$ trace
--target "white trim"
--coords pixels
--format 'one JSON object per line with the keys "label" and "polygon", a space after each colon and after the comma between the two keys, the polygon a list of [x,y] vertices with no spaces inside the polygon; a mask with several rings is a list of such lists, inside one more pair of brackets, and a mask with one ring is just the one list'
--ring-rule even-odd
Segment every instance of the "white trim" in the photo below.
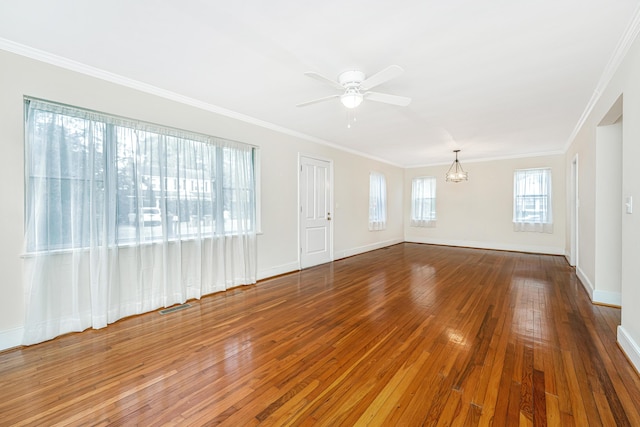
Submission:
{"label": "white trim", "polygon": [[12,53],[86,75],[173,101],[241,121],[312,142],[387,164],[402,168],[402,165],[328,141],[259,119],[174,92],[136,80],[91,66],[57,55],[14,42],[0,37],[0,49]]}
{"label": "white trim", "polygon": [[555,255],[565,255],[565,249],[560,247],[550,246],[539,246],[525,245],[509,244],[494,242],[479,241],[459,240],[449,239],[431,238],[412,236],[406,236],[404,241],[412,243],[419,243],[452,246],[485,249],[531,253]]}
{"label": "white trim", "polygon": [[[555,151],[532,153],[528,153],[509,155],[494,157],[483,158],[473,159],[465,159],[459,163],[475,163],[496,161],[517,159],[526,158],[531,158],[549,156],[565,155],[567,150],[553,150]],[[404,169],[410,169],[426,167],[442,166],[447,165],[451,165],[451,161],[446,162],[442,162],[408,166],[404,166]]]}
{"label": "white trim", "polygon": [[618,307],[621,307],[621,293],[619,292],[604,291],[595,289],[593,293],[592,303],[596,303],[610,305]]}
{"label": "white trim", "polygon": [[328,262],[334,261],[334,222],[331,217],[335,218],[334,195],[334,163],[332,159],[313,155],[309,155],[299,152],[297,166],[297,190],[298,196],[297,200],[298,234],[298,264],[300,270],[304,268],[311,267],[319,264],[315,263],[311,265],[303,265],[302,253],[304,249],[302,240],[303,226],[303,215],[302,192],[304,188],[301,185],[301,179],[303,160],[304,159],[327,163],[329,170],[329,210],[327,214],[328,218],[329,230],[328,242],[329,250],[329,258]]}
{"label": "white trim", "polygon": [[253,147],[254,161],[254,181],[255,187],[254,191],[256,215],[255,222],[256,220],[256,235],[263,235],[262,226],[262,186],[261,181],[262,183],[261,148],[259,147]]}
{"label": "white trim", "polygon": [[629,359],[633,366],[635,367],[636,371],[640,373],[640,346],[634,340],[622,325],[618,325],[617,336],[618,343],[620,347]]}
{"label": "white trim", "polygon": [[590,280],[588,278],[584,273],[579,266],[576,266],[576,274],[580,282],[583,286],[584,288],[587,292],[591,301],[593,301],[594,287]]}
{"label": "white trim", "polygon": [[[334,253],[334,261],[356,255],[405,242],[403,239],[394,239],[386,241],[349,249]],[[258,280],[263,280],[272,277],[297,271],[300,271],[300,266],[298,261],[297,261],[266,269],[258,272]]]}
{"label": "white trim", "polygon": [[257,275],[257,280],[262,280],[284,274],[300,270],[298,262],[293,262],[269,268],[259,271]]}
{"label": "white trim", "polygon": [[18,328],[7,329],[9,330],[0,331],[0,351],[2,351],[21,346],[24,333],[24,327],[16,327]]}
{"label": "white trim", "polygon": [[579,155],[577,152],[572,160],[570,167],[569,186],[569,221],[570,233],[569,246],[569,264],[575,267],[578,265],[579,257],[579,188]]}
{"label": "white trim", "polygon": [[576,267],[576,274],[579,280],[587,292],[592,303],[610,305],[620,307],[621,305],[621,293],[617,292],[605,291],[596,289],[583,271],[578,267]]}
{"label": "white trim", "polygon": [[610,58],[590,99],[567,141],[565,144],[564,151],[568,151],[575,138],[582,127],[608,85],[640,32],[640,4],[634,12],[630,20],[628,25],[618,43]]}
{"label": "white trim", "polygon": [[340,259],[345,258],[356,255],[375,250],[390,246],[401,243],[403,243],[403,239],[393,239],[385,241],[379,242],[363,246],[353,248],[341,251],[335,253],[335,257],[334,261]]}

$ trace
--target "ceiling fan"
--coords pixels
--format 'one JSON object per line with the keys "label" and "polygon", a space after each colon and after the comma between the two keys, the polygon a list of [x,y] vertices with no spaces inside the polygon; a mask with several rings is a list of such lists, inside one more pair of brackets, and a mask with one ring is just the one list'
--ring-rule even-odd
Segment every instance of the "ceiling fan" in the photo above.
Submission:
{"label": "ceiling fan", "polygon": [[339,98],[343,105],[348,108],[354,108],[361,104],[364,99],[400,106],[406,106],[411,102],[411,98],[401,96],[369,91],[373,88],[392,79],[401,75],[404,71],[399,65],[392,65],[367,78],[363,72],[356,70],[351,70],[341,73],[336,81],[314,72],[306,72],[305,75],[325,83],[341,91],[341,93],[317,99],[299,104],[296,106],[301,107],[332,99]]}

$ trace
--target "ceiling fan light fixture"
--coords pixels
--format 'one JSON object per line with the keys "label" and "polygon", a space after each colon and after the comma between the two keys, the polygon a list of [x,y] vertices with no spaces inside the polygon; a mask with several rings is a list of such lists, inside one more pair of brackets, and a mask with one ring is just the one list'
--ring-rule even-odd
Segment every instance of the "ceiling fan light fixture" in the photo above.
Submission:
{"label": "ceiling fan light fixture", "polygon": [[461,165],[458,160],[458,152],[461,150],[454,150],[455,156],[456,156],[454,161],[450,167],[446,174],[446,181],[449,182],[455,182],[455,183],[469,180],[468,179],[468,173],[464,171]]}
{"label": "ceiling fan light fixture", "polygon": [[343,95],[341,95],[340,99],[343,105],[347,108],[351,109],[355,108],[361,104],[363,100],[363,95],[356,90],[351,89],[346,91]]}
{"label": "ceiling fan light fixture", "polygon": [[372,92],[371,89],[399,76],[405,71],[399,66],[392,65],[368,77],[361,71],[352,69],[342,72],[338,77],[337,81],[334,80],[312,71],[303,73],[307,76],[327,84],[340,91],[339,93],[305,102],[297,105],[298,107],[302,107],[329,100],[339,98],[344,106],[349,109],[357,108],[363,101],[366,98],[371,101],[406,107],[411,102],[411,98],[383,93],[376,92]]}

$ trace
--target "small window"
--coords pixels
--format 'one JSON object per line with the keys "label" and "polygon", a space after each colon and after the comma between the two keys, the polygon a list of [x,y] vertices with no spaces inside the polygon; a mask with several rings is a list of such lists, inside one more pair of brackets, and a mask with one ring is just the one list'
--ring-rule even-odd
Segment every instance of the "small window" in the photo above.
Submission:
{"label": "small window", "polygon": [[412,188],[411,199],[412,203],[411,210],[411,221],[410,225],[416,227],[435,227],[436,223],[436,177],[418,177],[413,179],[412,184]]}
{"label": "small window", "polygon": [[386,229],[386,182],[384,174],[373,172],[370,175],[369,215],[369,230],[372,231]]}
{"label": "small window", "polygon": [[551,168],[534,169],[516,170],[514,174],[514,197],[513,220],[515,231],[532,231],[549,233],[553,233],[552,204],[552,193]]}

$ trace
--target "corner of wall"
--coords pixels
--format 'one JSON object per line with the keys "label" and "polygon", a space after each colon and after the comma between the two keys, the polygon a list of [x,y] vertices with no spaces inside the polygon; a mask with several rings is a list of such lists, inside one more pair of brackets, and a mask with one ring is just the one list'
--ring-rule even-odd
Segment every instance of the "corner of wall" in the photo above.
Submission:
{"label": "corner of wall", "polygon": [[620,307],[622,303],[621,293],[617,292],[614,292],[598,290],[595,287],[584,273],[579,267],[576,267],[576,274],[580,282],[587,292],[592,303]]}
{"label": "corner of wall", "polygon": [[619,327],[618,325],[617,337],[618,343],[621,348],[632,364],[638,373],[640,373],[640,347],[627,332],[621,324]]}
{"label": "corner of wall", "polygon": [[604,291],[598,290],[594,290],[592,301],[593,303],[621,307],[622,301],[621,293],[617,292]]}
{"label": "corner of wall", "polygon": [[576,266],[576,274],[580,282],[588,294],[589,298],[593,302],[594,287],[588,278],[580,268],[579,266]]}
{"label": "corner of wall", "polygon": [[568,265],[572,266],[571,263],[571,257],[569,252],[565,249],[564,255],[565,259],[566,260]]}

